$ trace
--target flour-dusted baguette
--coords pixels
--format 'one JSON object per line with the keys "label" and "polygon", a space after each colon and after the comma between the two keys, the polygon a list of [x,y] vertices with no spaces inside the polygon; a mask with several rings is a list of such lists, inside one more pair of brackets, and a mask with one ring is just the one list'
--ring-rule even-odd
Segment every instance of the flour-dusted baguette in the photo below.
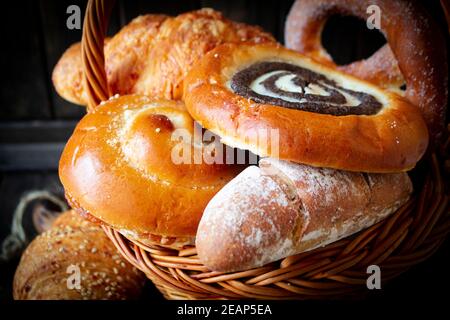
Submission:
{"label": "flour-dusted baguette", "polygon": [[379,174],[367,174],[312,167],[265,157],[259,163],[259,167],[249,167],[229,183],[212,198],[205,210],[197,232],[196,242],[198,254],[202,262],[212,270],[228,272],[258,267],[285,257],[322,246],[357,232],[381,220],[393,212],[407,201],[412,191],[412,185],[407,173]]}

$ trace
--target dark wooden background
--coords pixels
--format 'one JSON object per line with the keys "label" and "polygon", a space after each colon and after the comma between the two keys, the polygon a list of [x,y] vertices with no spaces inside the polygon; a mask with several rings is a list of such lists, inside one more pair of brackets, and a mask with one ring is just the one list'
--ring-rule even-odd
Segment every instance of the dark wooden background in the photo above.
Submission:
{"label": "dark wooden background", "polygon": [[[65,49],[71,44],[81,39],[81,31],[66,29],[67,6],[74,4],[79,5],[83,14],[87,0],[29,1],[19,0],[2,4],[3,13],[0,22],[3,46],[0,52],[1,79],[0,96],[0,243],[9,232],[12,214],[21,196],[29,190],[45,189],[62,196],[63,192],[57,174],[57,166],[60,153],[77,122],[85,113],[84,108],[66,102],[57,95],[51,83],[52,69]],[[273,33],[279,41],[283,43],[284,21],[293,0],[268,0],[264,1],[248,0],[118,0],[110,21],[109,34],[113,34],[137,15],[147,13],[163,13],[173,15],[203,7],[211,7],[220,11],[227,17],[234,20],[258,25]],[[367,57],[385,42],[384,37],[377,31],[369,31],[365,26],[365,22],[354,18],[335,17],[329,20],[323,35],[323,44],[338,63],[343,64],[361,58]],[[448,268],[449,246],[448,242],[431,260],[415,268],[393,283],[391,289],[374,295],[374,299],[392,298],[403,294],[423,294],[424,290],[431,292],[436,288],[450,286]],[[0,261],[0,299],[10,299],[11,281],[18,258],[6,264]],[[445,20],[437,0],[421,1],[426,8],[438,21],[445,31]]]}

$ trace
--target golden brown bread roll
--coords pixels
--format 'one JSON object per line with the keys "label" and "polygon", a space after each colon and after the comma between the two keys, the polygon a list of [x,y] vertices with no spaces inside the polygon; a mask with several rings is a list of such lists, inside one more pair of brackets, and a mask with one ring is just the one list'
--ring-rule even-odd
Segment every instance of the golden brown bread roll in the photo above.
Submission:
{"label": "golden brown bread roll", "polygon": [[[23,254],[19,265],[16,271],[13,284],[13,295],[15,300],[94,300],[101,299],[114,300],[139,298],[144,282],[144,275],[122,258],[110,240],[99,226],[84,219],[72,210],[60,215],[49,230],[43,233],[33,240]],[[69,289],[68,281],[73,284],[69,278],[74,272],[71,266],[76,266],[80,272],[80,287],[73,286]]]}
{"label": "golden brown bread roll", "polygon": [[[428,131],[419,109],[400,95],[384,90],[372,84],[323,65],[299,53],[274,44],[224,44],[211,51],[192,68],[185,81],[184,100],[191,115],[205,127],[221,137],[223,142],[230,146],[249,150],[261,156],[269,156],[313,166],[355,171],[384,173],[411,170],[426,151],[428,143]],[[267,139],[266,143],[261,143],[262,133],[268,136],[277,133],[280,139]]]}
{"label": "golden brown bread roll", "polygon": [[392,213],[407,201],[412,191],[412,185],[407,173],[379,174],[366,174],[319,168],[268,158],[260,160],[259,167],[253,166],[247,168],[215,195],[206,208],[198,229],[196,242],[199,258],[211,270],[225,272],[237,271],[262,266],[276,260],[334,242],[370,226]]}
{"label": "golden brown bread roll", "polygon": [[[92,112],[86,115],[80,122],[65,147],[59,164],[59,174],[68,200],[74,209],[83,213],[87,213],[120,231],[128,237],[145,242],[157,242],[162,245],[180,247],[193,243],[199,220],[206,205],[213,196],[218,191],[241,170],[241,166],[207,162],[204,157],[207,145],[195,140],[194,121],[186,111],[183,103],[172,100],[153,100],[145,96],[131,95],[111,99]],[[181,153],[188,158],[177,158]]]}
{"label": "golden brown bread roll", "polygon": [[[105,65],[108,82],[112,93],[126,94],[135,93],[145,94],[157,98],[180,99],[182,95],[182,81],[192,65],[206,53],[222,43],[247,41],[255,43],[276,41],[270,34],[263,32],[260,28],[230,21],[226,19],[218,12],[211,9],[203,9],[171,17],[160,15],[148,15],[137,17],[106,43],[105,48]],[[87,97],[83,87],[81,55],[81,47],[79,43],[69,48],[63,55],[54,69],[52,79],[57,92],[64,98],[72,102],[83,105],[87,105]]]}

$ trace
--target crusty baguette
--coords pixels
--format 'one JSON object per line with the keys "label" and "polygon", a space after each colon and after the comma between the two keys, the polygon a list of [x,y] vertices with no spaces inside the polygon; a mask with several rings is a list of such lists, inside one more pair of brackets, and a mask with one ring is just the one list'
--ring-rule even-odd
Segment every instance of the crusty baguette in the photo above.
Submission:
{"label": "crusty baguette", "polygon": [[393,212],[407,201],[412,191],[412,185],[407,173],[381,174],[367,174],[319,168],[268,158],[259,161],[259,168],[255,166],[249,167],[219,191],[206,207],[197,232],[196,242],[199,258],[209,268],[216,271],[230,272],[258,267],[287,256],[310,250],[330,243],[359,231],[381,220]]}
{"label": "crusty baguette", "polygon": [[[50,229],[34,239],[23,254],[15,275],[13,285],[13,295],[15,300],[92,300],[103,299],[107,300],[130,299],[139,297],[144,283],[144,275],[124,260],[116,250],[113,244],[104,233],[101,227],[82,218],[72,210],[63,214],[57,218]],[[67,283],[77,284],[70,281],[69,277],[75,274],[75,269],[67,269],[72,265],[78,267],[80,272],[79,289],[75,286],[70,288]]]}

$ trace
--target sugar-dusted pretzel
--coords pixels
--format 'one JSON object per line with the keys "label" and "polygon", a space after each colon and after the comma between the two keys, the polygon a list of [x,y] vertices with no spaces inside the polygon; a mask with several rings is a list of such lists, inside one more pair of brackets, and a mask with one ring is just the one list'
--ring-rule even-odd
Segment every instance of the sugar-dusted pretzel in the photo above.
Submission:
{"label": "sugar-dusted pretzel", "polygon": [[419,106],[428,125],[431,137],[438,137],[444,127],[445,113],[448,95],[448,71],[445,39],[434,22],[420,5],[414,1],[394,0],[296,0],[287,18],[285,31],[286,45],[291,48],[321,61],[336,66],[322,46],[320,41],[323,28],[329,17],[336,14],[356,16],[364,20],[368,18],[367,8],[372,5],[376,5],[380,10],[381,30],[389,43],[366,60],[360,60],[339,68],[344,71],[386,87],[399,85],[401,78],[399,72],[403,75],[406,85],[405,96],[413,103]]}

